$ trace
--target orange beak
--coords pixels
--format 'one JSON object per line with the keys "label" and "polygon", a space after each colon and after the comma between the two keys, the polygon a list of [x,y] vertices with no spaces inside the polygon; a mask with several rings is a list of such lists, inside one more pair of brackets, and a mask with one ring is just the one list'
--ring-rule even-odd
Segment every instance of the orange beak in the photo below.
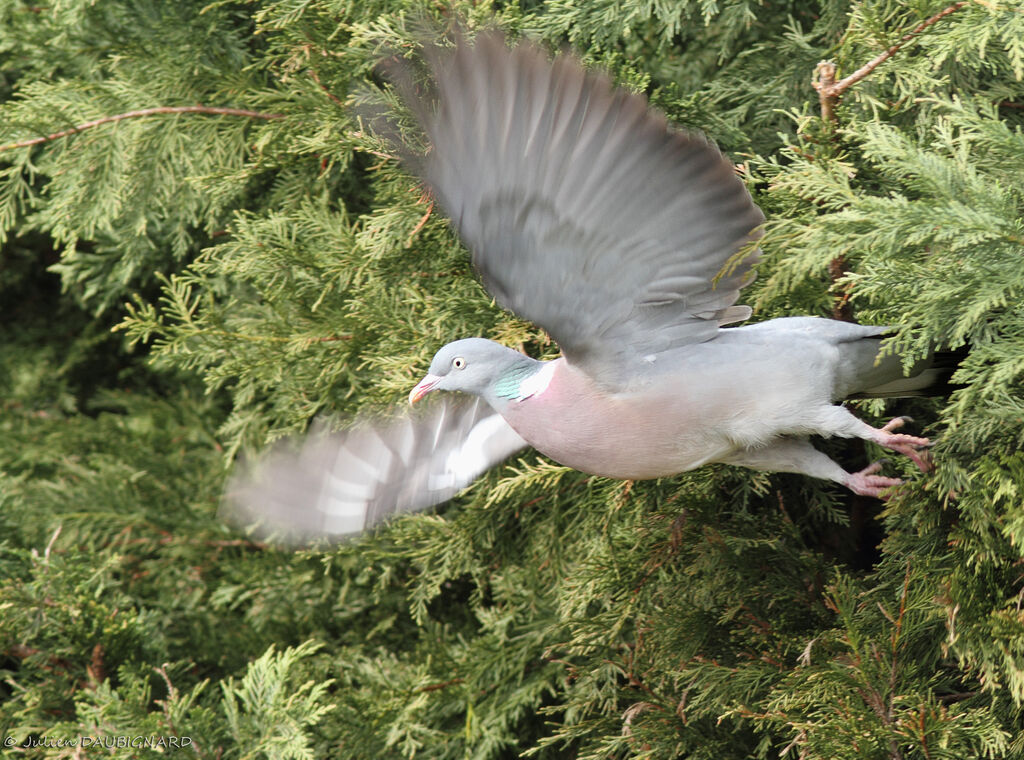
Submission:
{"label": "orange beak", "polygon": [[428,374],[411,390],[409,397],[409,403],[413,404],[418,401],[435,387],[440,382],[442,378],[436,375]]}

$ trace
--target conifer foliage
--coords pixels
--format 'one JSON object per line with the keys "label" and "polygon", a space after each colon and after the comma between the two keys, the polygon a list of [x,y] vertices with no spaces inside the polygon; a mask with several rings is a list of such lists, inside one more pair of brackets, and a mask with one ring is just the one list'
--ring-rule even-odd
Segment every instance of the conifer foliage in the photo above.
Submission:
{"label": "conifer foliage", "polygon": [[[46,5],[0,0],[0,742],[31,757],[194,756],[205,758],[900,758],[1024,758],[1024,11],[1009,0],[785,0],[781,2],[429,2],[64,0]],[[474,278],[465,253],[430,199],[358,117],[368,103],[396,103],[374,68],[386,55],[413,55],[425,32],[487,27],[573,51],[625,87],[644,92],[680,126],[705,130],[736,163],[769,219],[759,280],[745,294],[759,318],[809,313],[899,326],[885,347],[913,359],[938,342],[965,355],[948,398],[860,403],[859,415],[913,414],[917,427],[938,439],[931,474],[904,473],[908,482],[886,503],[854,496],[821,481],[714,466],[662,481],[626,483],[585,476],[529,453],[510,461],[437,512],[406,517],[330,552],[287,553],[231,532],[215,516],[230,459],[325,418],[335,423],[401,402],[437,347],[453,338],[482,334],[546,358],[558,351],[541,331],[498,310]],[[880,455],[859,443],[830,442],[831,453],[853,469]]]}

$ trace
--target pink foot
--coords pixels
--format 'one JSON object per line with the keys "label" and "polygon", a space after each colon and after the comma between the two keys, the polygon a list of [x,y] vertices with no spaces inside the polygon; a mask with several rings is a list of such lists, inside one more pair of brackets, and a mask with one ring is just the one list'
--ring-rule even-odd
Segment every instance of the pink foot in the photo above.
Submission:
{"label": "pink foot", "polygon": [[885,498],[885,492],[890,488],[902,484],[903,480],[876,475],[882,468],[883,462],[877,461],[860,471],[848,474],[845,485],[859,495],[881,498]]}
{"label": "pink foot", "polygon": [[881,428],[881,431],[888,432],[901,428],[904,424],[915,421],[911,417],[904,415],[892,419]]}
{"label": "pink foot", "polygon": [[908,421],[913,421],[908,417],[896,417],[879,430],[873,440],[878,444],[909,457],[922,472],[928,472],[932,467],[926,453],[917,451],[920,448],[932,445],[929,439],[904,434],[892,433],[890,431],[900,428]]}

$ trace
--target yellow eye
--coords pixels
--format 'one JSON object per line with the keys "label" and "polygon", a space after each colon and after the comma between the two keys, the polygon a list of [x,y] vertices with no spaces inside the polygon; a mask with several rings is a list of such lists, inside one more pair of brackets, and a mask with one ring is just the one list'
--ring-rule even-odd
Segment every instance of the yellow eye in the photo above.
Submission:
{"label": "yellow eye", "polygon": [[452,361],[453,368],[462,370],[466,365],[466,360],[462,357],[455,357]]}

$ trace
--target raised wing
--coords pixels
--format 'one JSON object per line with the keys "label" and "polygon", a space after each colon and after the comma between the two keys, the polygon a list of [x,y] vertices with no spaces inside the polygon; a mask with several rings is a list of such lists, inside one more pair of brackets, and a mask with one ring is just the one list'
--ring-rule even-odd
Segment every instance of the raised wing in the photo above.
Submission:
{"label": "raised wing", "polygon": [[425,53],[436,82],[436,96],[419,96],[408,77],[398,77],[397,85],[418,116],[433,147],[415,165],[453,221],[485,283],[500,304],[545,328],[557,341],[568,360],[609,389],[626,386],[646,356],[715,337],[719,324],[746,319],[751,310],[733,306],[742,287],[752,279],[753,254],[718,278],[731,256],[759,236],[763,217],[728,160],[701,135],[670,130],[663,116],[648,109],[645,98],[613,88],[607,78],[586,72],[576,60],[564,55],[552,61],[538,48],[526,42],[509,49],[500,35],[483,33],[472,46],[460,39],[454,50],[433,49]]}
{"label": "raised wing", "polygon": [[442,397],[424,417],[406,409],[404,415],[379,426],[363,423],[340,433],[311,432],[297,449],[284,444],[256,461],[240,466],[228,484],[221,507],[221,518],[257,537],[291,545],[331,542],[365,531],[394,514],[421,510],[448,500],[485,471],[528,444],[481,399]]}

